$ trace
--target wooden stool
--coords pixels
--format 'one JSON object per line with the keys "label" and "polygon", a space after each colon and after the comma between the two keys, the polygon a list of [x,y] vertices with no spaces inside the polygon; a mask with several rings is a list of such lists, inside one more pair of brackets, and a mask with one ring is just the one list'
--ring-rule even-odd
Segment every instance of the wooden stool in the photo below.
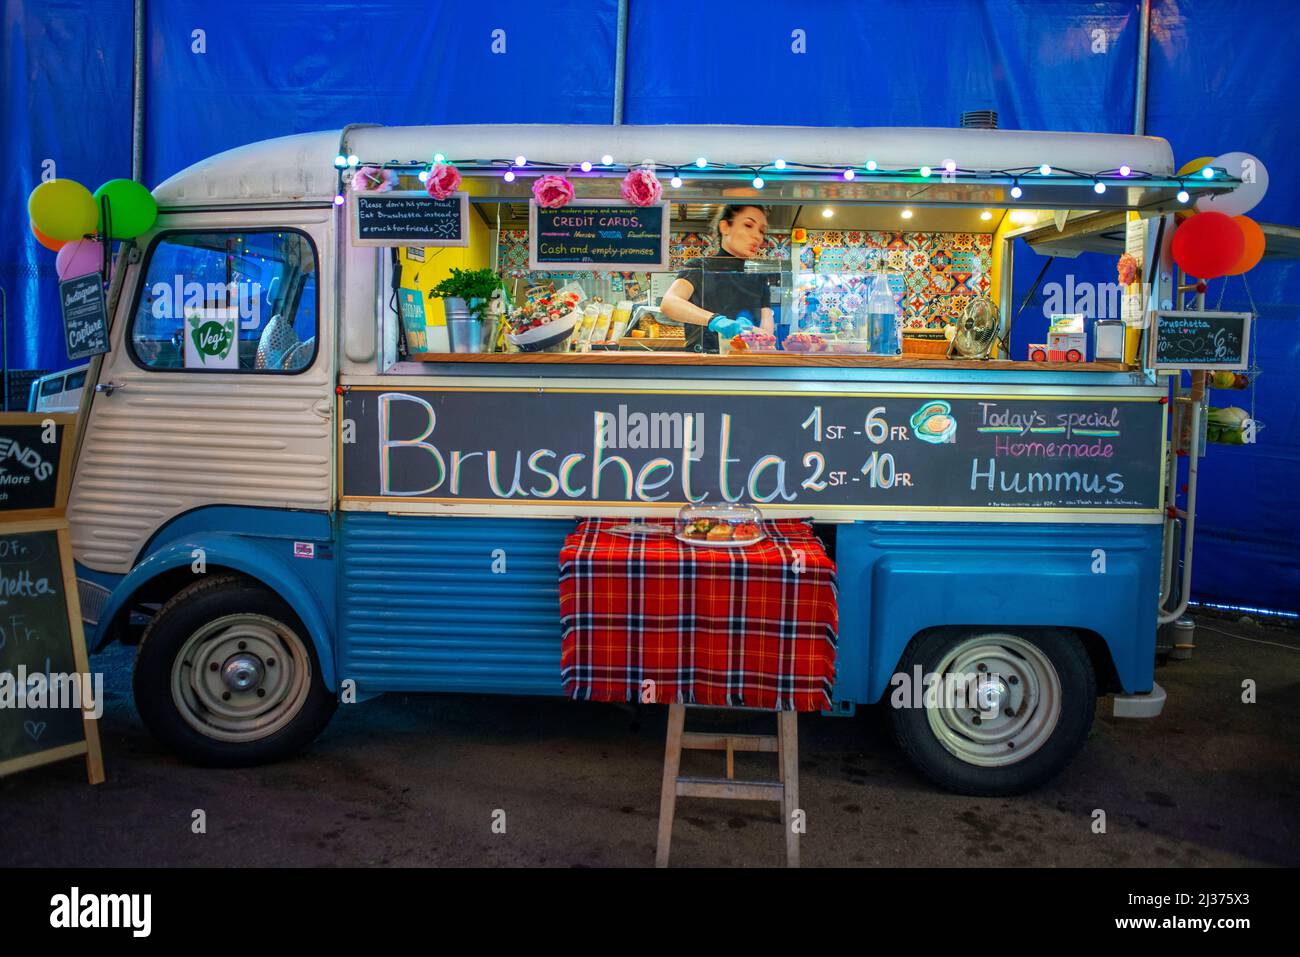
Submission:
{"label": "wooden stool", "polygon": [[[793,828],[793,813],[798,807],[798,758],[797,711],[777,711],[778,731],[777,735],[720,734],[684,732],[686,704],[670,704],[655,867],[667,867],[675,812],[676,798],[680,796],[723,799],[779,801],[786,838],[787,867],[799,867],[799,834]],[[778,756],[778,777],[776,781],[734,781],[734,755],[736,751],[775,752]],[[726,751],[726,778],[679,777],[682,749]]]}

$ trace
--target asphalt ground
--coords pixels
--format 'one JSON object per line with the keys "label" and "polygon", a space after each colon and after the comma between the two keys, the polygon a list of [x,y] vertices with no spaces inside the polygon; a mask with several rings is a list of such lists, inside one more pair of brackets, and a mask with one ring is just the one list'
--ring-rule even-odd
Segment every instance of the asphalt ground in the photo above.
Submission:
{"label": "asphalt ground", "polygon": [[[212,771],[187,766],[165,753],[144,729],[129,696],[133,648],[116,646],[92,658],[92,668],[106,672],[107,707],[100,724],[108,781],[87,786],[83,761],[71,760],[0,779],[0,866],[467,866],[644,867],[653,864],[667,709],[475,695],[391,695],[344,707],[311,749],[277,766]],[[801,803],[807,814],[802,866],[1145,866],[1300,865],[1300,632],[1199,615],[1194,657],[1158,666],[1157,679],[1170,696],[1163,716],[1153,721],[1114,720],[1109,699],[1100,699],[1092,736],[1071,766],[1048,786],[1018,798],[970,798],[937,791],[915,773],[893,748],[881,708],[863,709],[853,718],[800,716]],[[785,847],[776,805],[681,798],[674,832],[672,866],[781,866]],[[691,711],[687,727],[770,731],[772,718]],[[737,776],[768,777],[774,770],[774,755],[737,755]],[[687,752],[684,772],[720,775],[721,753]],[[1242,703],[1245,679],[1256,682],[1256,703]],[[207,832],[194,833],[195,811],[203,811]],[[1105,833],[1095,833],[1098,810],[1104,811]]]}

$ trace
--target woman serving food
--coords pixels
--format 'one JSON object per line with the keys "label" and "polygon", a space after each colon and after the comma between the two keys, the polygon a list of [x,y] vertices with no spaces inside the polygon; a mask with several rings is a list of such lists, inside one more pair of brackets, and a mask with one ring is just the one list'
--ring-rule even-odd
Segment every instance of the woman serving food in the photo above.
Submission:
{"label": "woman serving food", "polygon": [[757,326],[770,335],[774,326],[769,290],[774,281],[772,276],[744,271],[745,261],[759,257],[766,243],[767,215],[763,207],[755,205],[727,205],[719,213],[713,225],[721,247],[717,256],[702,258],[680,272],[663,297],[659,309],[665,317],[686,326],[686,349],[697,352],[719,353],[721,338],[731,338]]}

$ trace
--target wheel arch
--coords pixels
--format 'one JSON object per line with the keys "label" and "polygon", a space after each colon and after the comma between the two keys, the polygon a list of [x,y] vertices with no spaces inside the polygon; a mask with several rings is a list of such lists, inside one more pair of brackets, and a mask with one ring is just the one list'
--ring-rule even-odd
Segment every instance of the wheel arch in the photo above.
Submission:
{"label": "wheel arch", "polygon": [[[287,603],[301,621],[314,648],[320,665],[322,679],[329,690],[337,690],[332,648],[332,632],[328,618],[304,581],[287,566],[252,540],[238,536],[215,534],[170,543],[144,559],[118,584],[103,610],[89,646],[96,651],[107,645],[125,624],[132,608],[143,602],[165,602],[199,577],[225,573],[237,574],[263,586]],[[196,550],[202,550],[204,571],[195,573]]]}

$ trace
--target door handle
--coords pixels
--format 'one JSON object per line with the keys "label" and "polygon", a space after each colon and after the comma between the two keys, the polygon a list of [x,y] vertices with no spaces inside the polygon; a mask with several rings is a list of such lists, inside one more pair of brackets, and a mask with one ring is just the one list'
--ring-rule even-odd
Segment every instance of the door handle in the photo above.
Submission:
{"label": "door handle", "polygon": [[111,382],[97,383],[94,390],[98,393],[102,393],[107,396],[111,396],[115,391],[126,388],[125,383],[121,384]]}

